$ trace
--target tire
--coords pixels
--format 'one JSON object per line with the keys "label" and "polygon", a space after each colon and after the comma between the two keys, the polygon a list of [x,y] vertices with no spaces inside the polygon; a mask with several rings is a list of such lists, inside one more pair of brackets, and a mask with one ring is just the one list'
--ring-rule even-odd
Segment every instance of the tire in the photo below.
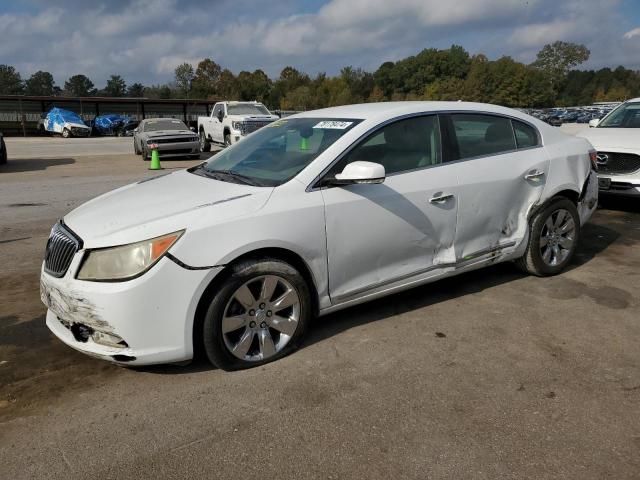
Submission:
{"label": "tire", "polygon": [[[266,258],[257,260],[246,260],[231,267],[231,271],[213,297],[207,311],[203,324],[203,343],[205,351],[211,363],[223,370],[230,371],[249,368],[265,364],[286,356],[298,348],[311,318],[311,299],[308,285],[300,273],[292,266],[278,259]],[[277,310],[276,301],[286,299],[292,305]],[[260,298],[265,285],[273,287],[265,289],[272,294]],[[239,303],[238,298],[242,299],[246,306]]]}
{"label": "tire", "polygon": [[64,128],[62,132],[62,137],[65,138],[69,138],[71,135],[70,131],[66,128]]}
{"label": "tire", "polygon": [[530,234],[525,254],[515,262],[520,269],[527,273],[538,276],[551,276],[560,273],[571,261],[575,252],[580,236],[580,219],[575,204],[565,197],[554,197],[542,208],[537,211],[530,220]]}
{"label": "tire", "polygon": [[224,136],[224,143],[225,147],[227,147],[231,146],[231,137],[229,133],[226,133]]}
{"label": "tire", "polygon": [[134,151],[135,155],[140,155],[141,153],[138,147],[137,141],[134,138],[133,146],[134,144]]}
{"label": "tire", "polygon": [[0,138],[0,165],[2,165],[7,164],[8,156],[8,154],[6,148],[6,144],[4,140],[4,138]]}
{"label": "tire", "polygon": [[148,161],[150,160],[149,156],[149,152],[147,147],[145,146],[143,146],[142,154],[142,158],[144,161]]}
{"label": "tire", "polygon": [[201,128],[199,133],[200,141],[200,150],[203,152],[210,152],[211,148],[211,144],[207,138],[203,128]]}

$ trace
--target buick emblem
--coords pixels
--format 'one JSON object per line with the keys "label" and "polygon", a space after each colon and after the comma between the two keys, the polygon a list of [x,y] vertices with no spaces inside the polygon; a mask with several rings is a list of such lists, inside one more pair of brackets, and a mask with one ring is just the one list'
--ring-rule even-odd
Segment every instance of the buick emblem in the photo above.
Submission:
{"label": "buick emblem", "polygon": [[605,165],[608,163],[609,159],[609,155],[601,153],[600,153],[598,154],[597,155],[597,164],[600,165]]}

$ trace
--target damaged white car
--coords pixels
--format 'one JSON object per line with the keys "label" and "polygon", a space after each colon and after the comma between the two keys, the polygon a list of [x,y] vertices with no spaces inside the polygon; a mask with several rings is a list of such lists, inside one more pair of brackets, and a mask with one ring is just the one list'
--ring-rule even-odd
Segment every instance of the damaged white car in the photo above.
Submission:
{"label": "damaged white car", "polygon": [[519,111],[490,105],[458,102],[402,102],[346,106],[307,112],[274,122],[194,168],[138,182],[93,199],[65,216],[51,231],[42,270],[41,293],[48,310],[46,324],[66,344],[88,354],[130,366],[190,360],[201,347],[215,366],[228,370],[250,367],[280,358],[299,347],[311,318],[399,291],[495,263],[512,260],[532,274],[543,276],[559,273],[572,260],[582,227],[597,206],[598,185],[594,168],[595,152],[586,140],[569,136]]}

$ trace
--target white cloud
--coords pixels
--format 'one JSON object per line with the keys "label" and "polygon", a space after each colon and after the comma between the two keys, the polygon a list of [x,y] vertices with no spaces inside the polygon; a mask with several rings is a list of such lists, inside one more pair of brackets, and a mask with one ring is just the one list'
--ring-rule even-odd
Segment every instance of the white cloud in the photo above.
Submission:
{"label": "white cloud", "polygon": [[85,73],[101,88],[110,74],[121,74],[127,82],[157,83],[171,80],[174,67],[185,61],[195,63],[201,58],[210,57],[235,71],[261,68],[274,77],[287,64],[310,72],[327,71],[332,74],[349,64],[375,70],[382,62],[414,54],[429,46],[445,47],[454,43],[462,45],[473,53],[482,52],[493,58],[507,53],[522,61],[530,61],[544,44],[557,40],[584,42],[592,51],[591,66],[624,64],[632,68],[640,68],[639,45],[626,41],[640,35],[640,29],[627,24],[621,13],[621,0],[409,0],[330,0],[316,9],[303,8],[303,0],[273,0],[259,3],[249,0],[98,0],[94,1],[58,0],[53,8],[46,0],[32,0],[41,7],[32,13],[4,13],[0,3],[0,56],[2,63],[13,64],[25,77],[39,69],[51,71],[59,84],[74,73]]}
{"label": "white cloud", "polygon": [[640,27],[639,27],[625,33],[624,36],[625,39],[632,39],[633,37],[640,36]]}

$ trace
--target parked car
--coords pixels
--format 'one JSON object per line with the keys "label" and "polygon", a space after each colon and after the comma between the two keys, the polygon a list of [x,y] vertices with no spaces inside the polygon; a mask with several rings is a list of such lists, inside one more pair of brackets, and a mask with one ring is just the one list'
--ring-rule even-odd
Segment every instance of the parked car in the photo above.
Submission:
{"label": "parked car", "polygon": [[640,196],[640,98],[635,98],[620,105],[601,120],[595,119],[590,121],[591,128],[578,134],[592,143],[597,151],[597,157],[598,173],[601,191],[610,194],[629,196]]}
{"label": "parked car", "polygon": [[91,135],[91,128],[87,126],[79,115],[74,112],[59,108],[53,107],[46,115],[43,121],[44,130],[48,132],[60,134],[63,138],[74,137],[86,137]]}
{"label": "parked car", "polygon": [[563,125],[563,121],[561,116],[552,114],[552,115],[547,116],[546,120],[544,121],[550,125],[555,127],[559,127]]}
{"label": "parked car", "polygon": [[121,132],[129,123],[133,121],[131,118],[125,115],[115,114],[106,114],[97,116],[95,118],[92,125],[94,134],[101,135],[106,135],[121,136]]}
{"label": "parked car", "polygon": [[280,118],[276,115],[272,115],[263,104],[256,102],[238,102],[224,101],[215,104],[209,117],[198,117],[198,130],[202,152],[210,151],[212,142],[228,146],[232,145],[251,133]]}
{"label": "parked car", "polygon": [[106,194],[75,209],[55,225],[47,245],[41,280],[48,327],[66,344],[87,354],[120,363],[134,365],[186,361],[201,344],[212,363],[230,371],[262,364],[287,355],[299,346],[313,316],[326,314],[398,291],[511,259],[527,272],[544,277],[561,272],[573,258],[582,227],[596,207],[598,191],[592,146],[584,139],[567,135],[523,113],[492,105],[457,102],[393,102],[345,106],[301,113],[273,123],[195,167],[135,183]]}
{"label": "parked car", "polygon": [[0,133],[0,165],[3,165],[7,163],[8,159],[8,155],[5,141],[2,133]]}
{"label": "parked car", "polygon": [[134,131],[133,139],[134,151],[137,154],[142,156],[144,160],[149,160],[152,150],[156,149],[162,157],[186,157],[199,158],[200,154],[200,146],[198,136],[192,131],[180,120],[169,118],[152,118],[142,120]]}
{"label": "parked car", "polygon": [[129,119],[129,121],[125,124],[121,128],[117,130],[116,135],[121,137],[126,136],[133,136],[135,133],[135,131],[139,125],[139,123],[137,120]]}

